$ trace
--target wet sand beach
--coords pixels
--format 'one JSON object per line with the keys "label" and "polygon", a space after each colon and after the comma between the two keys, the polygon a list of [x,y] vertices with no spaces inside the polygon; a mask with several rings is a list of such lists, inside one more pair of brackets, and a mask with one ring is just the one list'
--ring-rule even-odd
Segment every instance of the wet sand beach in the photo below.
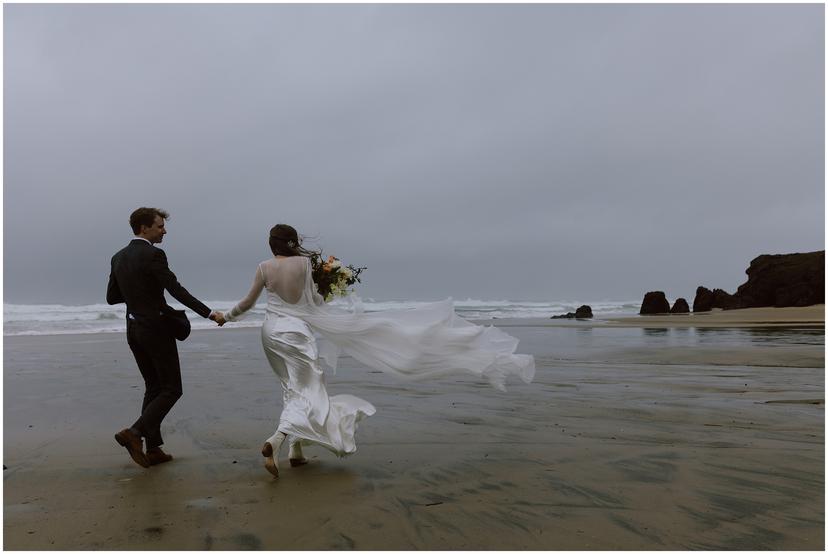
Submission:
{"label": "wet sand beach", "polygon": [[175,456],[174,462],[144,470],[133,463],[112,435],[135,419],[144,389],[123,334],[4,337],[4,548],[9,549],[187,549],[244,550],[248,549],[613,550],[749,549],[820,550],[824,548],[824,319],[767,326],[767,313],[751,328],[680,328],[653,318],[638,327],[600,321],[549,326],[543,322],[497,323],[522,340],[518,351],[536,355],[537,375],[533,385],[513,382],[505,394],[473,379],[408,382],[364,368],[345,357],[336,375],[328,375],[329,392],[357,394],[376,405],[378,413],[360,424],[357,454],[340,460],[321,448],[307,448],[310,465],[290,469],[283,451],[282,477],[276,481],[262,468],[261,444],[272,432],[280,410],[281,391],[261,351],[258,328],[195,331],[180,347],[185,394],[164,422],[165,448]]}
{"label": "wet sand beach", "polygon": [[507,318],[496,320],[496,324],[501,327],[522,327],[526,326],[557,327],[567,327],[577,324],[589,326],[602,325],[621,327],[660,328],[678,328],[683,327],[706,328],[742,328],[775,327],[785,328],[798,327],[825,327],[825,306],[821,305],[787,308],[754,308],[731,310],[715,309],[709,312],[681,314],[661,314],[585,319]]}
{"label": "wet sand beach", "polygon": [[825,317],[825,305],[815,305],[806,307],[776,308],[752,308],[732,310],[725,310],[717,309],[707,312],[680,314],[649,315],[636,317],[616,318],[607,320],[614,325],[637,326],[671,326],[714,327],[757,327],[780,326],[824,325]]}

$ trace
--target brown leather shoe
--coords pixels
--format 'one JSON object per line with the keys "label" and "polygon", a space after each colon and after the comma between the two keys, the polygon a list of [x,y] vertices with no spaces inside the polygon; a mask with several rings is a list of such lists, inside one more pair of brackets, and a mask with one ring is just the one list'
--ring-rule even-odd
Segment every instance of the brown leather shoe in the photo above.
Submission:
{"label": "brown leather shoe", "polygon": [[147,449],[146,456],[149,461],[150,465],[156,465],[167,462],[171,461],[173,458],[173,456],[164,452],[160,447],[156,447],[148,450]]}
{"label": "brown leather shoe", "polygon": [[141,437],[134,434],[127,428],[115,434],[115,439],[121,446],[125,447],[132,458],[137,464],[145,468],[150,467],[150,463],[143,450],[143,443]]}

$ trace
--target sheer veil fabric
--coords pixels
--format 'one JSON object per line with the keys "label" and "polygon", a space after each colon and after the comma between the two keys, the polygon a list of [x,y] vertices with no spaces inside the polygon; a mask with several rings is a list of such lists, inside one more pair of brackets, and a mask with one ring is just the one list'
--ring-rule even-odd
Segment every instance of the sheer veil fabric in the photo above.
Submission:
{"label": "sheer veil fabric", "polygon": [[269,361],[282,382],[285,402],[279,429],[306,442],[320,443],[341,456],[355,451],[353,433],[359,419],[375,412],[371,403],[350,395],[327,397],[321,365],[336,371],[338,357],[345,353],[370,368],[394,374],[402,378],[421,380],[456,375],[474,376],[486,380],[499,390],[505,390],[506,379],[513,375],[528,383],[534,378],[535,366],[533,356],[514,353],[519,340],[496,328],[475,325],[456,315],[450,299],[412,309],[364,313],[357,298],[352,298],[350,309],[327,305],[317,291],[311,275],[310,259],[303,257],[270,258],[258,265],[250,293],[225,315],[228,321],[236,320],[253,306],[263,290],[267,290],[266,320],[262,329],[263,345]]}

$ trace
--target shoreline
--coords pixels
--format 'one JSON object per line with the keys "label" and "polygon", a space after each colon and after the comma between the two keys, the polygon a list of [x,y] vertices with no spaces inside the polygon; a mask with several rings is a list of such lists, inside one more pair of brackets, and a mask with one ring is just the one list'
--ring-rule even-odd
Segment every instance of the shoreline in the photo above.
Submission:
{"label": "shoreline", "polygon": [[825,326],[825,308],[824,304],[804,307],[768,308],[749,308],[730,310],[715,309],[709,312],[705,312],[682,314],[667,314],[641,315],[634,317],[611,318],[607,320],[611,326],[649,326],[696,327],[779,327]]}
{"label": "shoreline", "polygon": [[[505,327],[593,327],[614,328],[627,327],[650,328],[719,328],[800,327],[817,328],[825,326],[825,304],[804,307],[772,308],[751,308],[728,310],[715,309],[709,312],[681,314],[657,314],[585,319],[512,318],[491,320],[493,325]],[[489,324],[490,320],[475,320],[479,324]]]}
{"label": "shoreline", "polygon": [[[612,328],[625,327],[656,328],[678,328],[685,327],[708,328],[803,327],[816,328],[825,326],[825,306],[821,304],[807,307],[783,308],[751,308],[731,310],[715,309],[709,312],[678,314],[637,315],[613,317],[595,317],[591,319],[553,319],[546,317],[467,319],[472,323],[483,326],[506,327],[595,327]],[[34,333],[3,335],[3,340],[25,338],[50,337],[70,337],[124,334],[125,330],[113,331],[64,332],[36,334]],[[260,322],[246,325],[232,325],[220,330],[224,331],[254,328],[260,326]],[[191,332],[213,331],[221,329],[220,327],[194,327]]]}

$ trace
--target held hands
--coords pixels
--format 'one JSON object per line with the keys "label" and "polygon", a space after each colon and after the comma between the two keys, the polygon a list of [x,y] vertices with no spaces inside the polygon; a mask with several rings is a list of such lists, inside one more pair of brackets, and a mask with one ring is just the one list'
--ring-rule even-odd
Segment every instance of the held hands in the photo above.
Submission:
{"label": "held hands", "polygon": [[210,319],[216,322],[219,327],[223,326],[226,322],[226,320],[223,313],[218,311],[214,311],[210,316]]}

